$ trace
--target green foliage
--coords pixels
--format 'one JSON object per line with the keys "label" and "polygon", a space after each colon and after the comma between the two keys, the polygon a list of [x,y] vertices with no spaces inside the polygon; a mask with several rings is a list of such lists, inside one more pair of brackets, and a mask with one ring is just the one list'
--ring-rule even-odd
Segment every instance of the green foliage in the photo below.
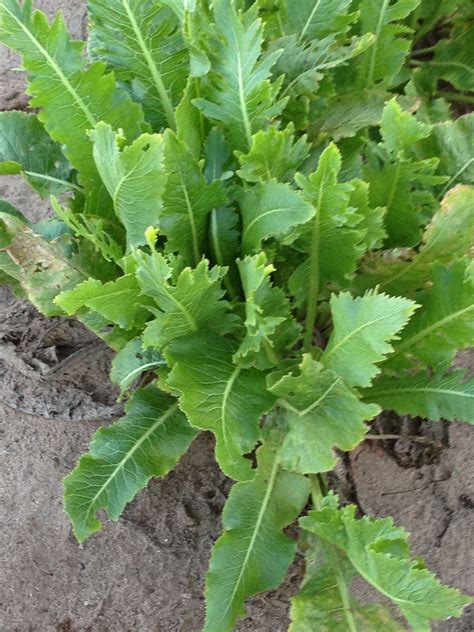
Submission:
{"label": "green foliage", "polygon": [[[455,117],[447,101],[471,102],[472,71],[469,65],[472,13],[467,3],[409,0],[90,0],[88,48],[70,38],[61,15],[51,23],[27,1],[0,0],[0,40],[21,54],[35,113],[0,113],[0,175],[21,175],[43,197],[49,196],[56,218],[34,225],[6,201],[0,201],[0,279],[49,316],[75,315],[117,352],[110,376],[127,402],[124,418],[95,434],[90,449],[65,481],[65,507],[80,542],[101,528],[100,509],[113,521],[151,478],[164,476],[176,465],[200,430],[212,432],[217,463],[235,482],[223,512],[223,533],[213,548],[206,587],[206,632],[228,632],[234,628],[250,596],[279,587],[299,545],[307,565],[301,591],[292,598],[291,632],[359,632],[402,629],[385,605],[360,603],[351,594],[351,582],[359,575],[397,605],[414,631],[428,631],[430,619],[459,616],[467,600],[456,591],[442,586],[408,551],[407,534],[387,519],[356,518],[354,507],[341,507],[323,479],[341,455],[359,445],[381,408],[428,419],[473,422],[474,381],[466,372],[450,367],[457,351],[472,346],[474,338],[474,159],[472,153],[473,113]],[[312,510],[301,519],[298,544],[293,524],[305,507],[311,489]]]}

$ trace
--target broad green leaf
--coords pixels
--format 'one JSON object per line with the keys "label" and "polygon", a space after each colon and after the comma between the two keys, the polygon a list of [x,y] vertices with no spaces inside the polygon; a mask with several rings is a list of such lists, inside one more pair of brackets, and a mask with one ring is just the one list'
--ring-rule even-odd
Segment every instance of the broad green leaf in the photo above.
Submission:
{"label": "broad green leaf", "polygon": [[463,607],[471,601],[456,590],[443,586],[423,565],[419,559],[412,560],[407,542],[408,536],[407,532],[394,526],[391,518],[375,519],[366,516],[361,519],[355,517],[356,508],[353,504],[340,509],[326,505],[320,511],[312,510],[307,517],[300,518],[300,525],[305,529],[315,534],[344,552],[358,573],[370,584],[395,603],[400,609],[413,630],[420,632],[430,632],[429,620],[461,616]]}
{"label": "broad green leaf", "polygon": [[364,296],[353,298],[348,292],[331,296],[331,310],[333,322],[333,330],[326,348],[321,357],[321,362],[338,375],[349,385],[364,387],[369,386],[374,378],[381,371],[377,365],[394,349],[389,342],[397,339],[397,333],[405,327],[417,306],[413,301],[400,297],[392,297],[369,290]]}
{"label": "broad green leaf", "polygon": [[279,85],[272,86],[269,80],[271,69],[278,57],[278,53],[261,58],[263,39],[262,25],[253,9],[245,13],[237,13],[235,7],[226,0],[214,0],[215,34],[210,44],[209,54],[211,62],[209,81],[203,98],[198,98],[194,102],[207,118],[224,124],[227,133],[235,148],[248,151],[252,143],[252,135],[260,129],[283,109],[285,101],[275,101]]}
{"label": "broad green leaf", "polygon": [[441,367],[448,368],[457,350],[472,346],[474,339],[474,281],[473,266],[463,260],[457,260],[444,267],[439,264],[432,264],[432,286],[419,295],[416,300],[422,305],[403,333],[403,337],[395,346],[394,354],[390,358],[388,363],[390,367],[420,365],[435,368]]}
{"label": "broad green leaf", "polygon": [[330,370],[325,369],[322,364],[313,360],[309,354],[305,354],[297,374],[289,373],[268,388],[278,398],[282,416],[288,428],[280,453],[281,464],[285,469],[305,474],[322,472],[331,470],[337,461],[334,451],[336,447],[344,451],[351,450],[362,441],[368,429],[364,421],[374,418],[380,411],[378,406],[361,403],[355,394],[346,386],[341,377]]}
{"label": "broad green leaf", "polygon": [[172,341],[198,331],[211,331],[217,334],[224,334],[232,330],[235,317],[229,314],[229,303],[223,299],[224,293],[221,287],[221,281],[227,270],[217,266],[210,269],[208,261],[203,259],[195,269],[173,266],[173,261],[156,252],[149,255],[138,251],[135,255],[137,266],[136,274],[142,293],[152,298],[156,306],[153,310],[155,317],[145,328],[143,340],[145,347],[163,349]]}
{"label": "broad green leaf", "polygon": [[456,182],[474,184],[474,158],[472,150],[472,140],[474,137],[474,112],[471,113],[460,117],[453,121],[447,121],[436,124],[433,128],[433,136],[436,142],[437,155],[441,157],[440,168],[444,174],[446,173],[452,177],[447,187]]}
{"label": "broad green leaf", "polygon": [[310,123],[310,137],[316,137],[321,132],[328,134],[334,141],[355,136],[358,131],[366,127],[378,125],[381,121],[386,95],[382,92],[365,90],[343,94],[337,94],[328,100],[323,112]]}
{"label": "broad green leaf", "polygon": [[405,294],[424,287],[431,277],[431,265],[437,262],[447,265],[455,259],[468,255],[474,244],[474,188],[466,185],[458,185],[447,193],[439,209],[433,216],[424,233],[421,247],[410,259],[400,260],[391,260],[378,253],[374,254],[363,263],[360,276],[356,279],[356,288],[363,289],[378,285],[388,292]]}
{"label": "broad green leaf", "polygon": [[388,154],[397,157],[403,152],[409,149],[416,143],[430,135],[433,127],[417,120],[413,114],[403,111],[395,97],[386,104],[383,112],[380,129],[383,141],[382,145],[387,150]]}
{"label": "broad green leaf", "polygon": [[[303,190],[305,199],[313,205],[315,212],[313,220],[300,229],[300,237],[296,244],[297,249],[306,255],[306,259],[296,270],[290,280],[290,289],[296,297],[298,304],[307,306],[305,346],[309,348],[314,328],[317,303],[321,290],[330,282],[340,287],[346,287],[348,282],[355,272],[357,262],[365,249],[363,241],[366,232],[355,228],[363,219],[349,205],[351,185],[347,183],[338,183],[338,177],[341,167],[341,156],[335,144],[330,144],[324,151],[319,160],[317,170],[307,179],[300,175],[296,179]],[[336,251],[338,256],[333,256]]]}
{"label": "broad green leaf", "polygon": [[156,130],[166,126],[174,129],[176,124],[174,110],[180,99],[186,83],[188,68],[188,59],[178,21],[172,13],[153,0],[89,0],[88,7],[91,23],[89,50],[93,57],[106,62],[109,68],[113,70],[119,80],[128,84],[133,95],[143,106],[146,118]]}
{"label": "broad green leaf", "polygon": [[198,91],[195,78],[190,77],[187,85],[181,100],[175,111],[176,123],[176,137],[185,144],[195,159],[199,160],[201,156],[201,152],[204,139],[204,126],[202,122],[202,116],[199,110],[192,103]]}
{"label": "broad green leaf", "polygon": [[309,155],[309,147],[304,136],[296,140],[294,134],[294,126],[290,125],[284,130],[279,130],[273,127],[258,132],[252,138],[251,150],[246,154],[242,152],[236,152],[241,168],[237,172],[240,177],[247,182],[266,182],[275,179],[281,182],[291,182],[296,172]]}
{"label": "broad green leaf", "polygon": [[119,386],[122,394],[146,371],[150,371],[166,364],[161,353],[151,349],[143,349],[143,341],[139,338],[135,338],[129,342],[125,346],[116,356],[113,361],[110,376],[111,381]]}
{"label": "broad green leaf", "polygon": [[229,632],[234,629],[237,619],[245,613],[244,606],[246,598],[258,593],[278,587],[294,557],[296,550],[296,543],[284,533],[283,529],[293,522],[303,508],[309,493],[309,484],[305,477],[281,470],[277,452],[270,446],[265,446],[257,452],[258,465],[255,478],[252,482],[238,483],[232,488],[223,512],[223,533],[213,548],[206,584],[206,621],[203,632]]}
{"label": "broad green leaf", "polygon": [[472,44],[472,40],[474,36],[474,28],[468,24],[462,24],[452,30],[448,39],[442,40],[436,45],[434,59],[427,64],[429,71],[433,72],[436,77],[452,84],[457,90],[466,91],[474,91],[474,70],[471,52]]}
{"label": "broad green leaf", "polygon": [[101,530],[102,524],[95,514],[100,509],[104,509],[111,520],[118,520],[125,507],[148,482],[151,478],[164,476],[177,465],[180,458],[187,450],[196,433],[189,425],[185,417],[179,410],[176,399],[162,393],[153,385],[135,392],[127,406],[125,416],[107,428],[101,428],[94,434],[89,453],[82,456],[74,471],[65,478],[65,509],[72,521],[76,538],[81,542],[94,533]]}
{"label": "broad green leaf", "polygon": [[74,262],[67,259],[60,243],[46,241],[18,216],[13,215],[0,205],[0,240],[5,240],[1,247],[5,247],[5,253],[11,261],[10,265],[7,259],[3,256],[2,270],[6,273],[12,275],[20,284],[27,297],[39,311],[48,316],[58,316],[63,314],[62,310],[57,306],[54,299],[62,291],[73,287],[83,280],[84,276],[73,264]]}
{"label": "broad green leaf", "polygon": [[400,378],[385,376],[378,378],[371,387],[364,392],[363,396],[366,401],[374,401],[387,410],[394,410],[398,414],[416,416],[434,421],[442,420],[459,421],[474,423],[474,378],[467,379],[464,371],[456,371],[446,374],[441,373],[433,375],[424,372],[419,374]]}
{"label": "broad green leaf", "polygon": [[[410,151],[416,143],[430,135],[431,127],[420,122],[411,114],[403,111],[394,98],[384,108],[380,131],[383,139],[381,145],[374,151],[379,152],[381,147],[386,153],[386,158],[377,168],[373,158],[364,169],[364,179],[370,183],[370,197],[372,206],[387,207],[386,226],[388,236],[386,247],[413,246],[419,243],[423,218],[421,211],[430,212],[435,205],[435,199],[431,192],[433,185],[445,182],[447,178],[433,175],[438,165],[438,159],[414,160]],[[427,194],[427,202],[421,197],[422,191]],[[428,203],[428,209],[423,208]]]}
{"label": "broad green leaf", "polygon": [[23,112],[12,111],[0,113],[0,175],[7,175],[22,174],[36,191],[43,196],[60,193],[75,188],[74,184],[67,181],[70,171],[62,154],[60,145],[54,142],[46,132],[36,115]]}
{"label": "broad green leaf", "polygon": [[273,237],[285,241],[285,239],[295,226],[305,223],[313,217],[315,209],[311,204],[304,200],[302,195],[285,184],[279,182],[272,181],[258,184],[252,188],[242,192],[239,196],[239,200],[243,223],[242,244],[242,254],[249,254],[261,248],[262,241]]}
{"label": "broad green leaf", "polygon": [[373,41],[373,34],[366,34],[362,37],[354,37],[346,44],[342,44],[337,37],[333,35],[307,42],[299,41],[296,35],[285,36],[273,42],[269,48],[269,54],[282,51],[273,69],[274,78],[284,75],[282,96],[287,96],[290,100],[290,109],[296,98],[302,95],[311,98],[316,98],[319,92],[320,84],[332,69],[343,66],[369,48]]}
{"label": "broad green leaf", "polygon": [[104,284],[95,279],[89,279],[78,285],[73,290],[64,291],[55,299],[55,303],[69,315],[75,314],[86,308],[96,312],[109,321],[114,323],[125,329],[143,327],[150,317],[150,313],[147,307],[150,303],[149,299],[141,294],[140,289],[134,276],[129,274]]}
{"label": "broad green leaf", "polygon": [[335,32],[339,33],[344,31],[347,26],[354,18],[348,11],[352,0],[287,0],[288,8],[288,29],[297,34],[299,40],[310,40],[319,39],[331,33]]}
{"label": "broad green leaf", "polygon": [[388,0],[361,0],[360,4],[361,12],[361,34],[372,33],[376,36],[372,46],[364,55],[363,61],[359,68],[359,85],[360,89],[371,88],[375,85],[382,87],[391,86],[394,78],[402,66],[410,47],[410,43],[406,36],[411,34],[411,30],[400,22],[411,14],[419,6],[420,0],[396,0],[392,3]]}
{"label": "broad green leaf", "polygon": [[147,227],[158,225],[162,206],[162,198],[166,179],[163,170],[163,136],[144,134],[120,152],[120,145],[124,140],[112,130],[111,126],[100,122],[90,134],[94,144],[93,155],[99,173],[112,199],[115,212],[126,230],[128,250],[146,244],[145,233]]}
{"label": "broad green leaf", "polygon": [[237,349],[237,344],[225,338],[211,335],[197,335],[175,341],[165,350],[165,357],[173,368],[168,379],[169,385],[180,392],[180,405],[192,425],[198,428],[212,431],[216,437],[216,458],[225,474],[236,480],[251,480],[254,474],[251,461],[242,456],[252,451],[260,437],[259,424],[260,417],[272,407],[275,399],[266,387],[265,374],[255,369],[248,369],[233,363],[233,357]]}
{"label": "broad green leaf", "polygon": [[38,11],[32,13],[30,1],[21,6],[16,0],[0,0],[0,41],[22,54],[24,68],[28,71],[28,93],[34,97],[30,102],[31,107],[40,108],[39,118],[52,138],[64,146],[65,155],[80,172],[80,180],[92,196],[90,203],[93,212],[98,215],[107,214],[109,201],[101,192],[103,188],[92,157],[92,146],[86,132],[102,120],[112,125],[115,129],[122,128],[126,137],[132,139],[138,135],[142,121],[140,107],[134,104],[128,96],[116,87],[114,76],[106,73],[103,63],[96,63],[86,69],[86,58],[81,54],[85,44],[70,39],[62,16],[59,12],[50,26],[44,15]]}
{"label": "broad green leaf", "polygon": [[270,278],[275,269],[267,260],[265,253],[261,253],[252,257],[248,256],[237,262],[246,301],[245,306],[246,317],[245,322],[246,334],[234,358],[236,362],[250,362],[258,360],[258,366],[272,366],[279,361],[281,353],[292,346],[298,337],[300,328],[292,315],[290,304],[282,290],[273,286]]}
{"label": "broad green leaf", "polygon": [[163,197],[163,209],[160,222],[161,232],[168,237],[167,250],[173,252],[178,252],[184,259],[186,263],[193,263],[197,265],[201,259],[206,233],[208,217],[212,210],[224,204],[227,199],[220,182],[207,183],[202,173],[198,162],[191,154],[184,143],[178,140],[174,133],[168,130],[165,135],[165,166],[168,176]]}
{"label": "broad green leaf", "polygon": [[349,588],[357,573],[344,554],[338,551],[334,546],[305,531],[303,543],[305,556],[305,576],[299,592],[291,598],[291,607],[290,616],[292,621],[288,632],[311,632],[327,630],[335,632],[403,632],[403,628],[395,622],[388,608],[379,604],[358,602],[349,592]]}

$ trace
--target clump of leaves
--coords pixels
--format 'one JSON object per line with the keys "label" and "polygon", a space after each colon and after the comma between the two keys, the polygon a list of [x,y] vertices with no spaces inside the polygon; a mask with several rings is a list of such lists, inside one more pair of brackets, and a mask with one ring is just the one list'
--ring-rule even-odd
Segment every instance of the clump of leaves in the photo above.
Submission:
{"label": "clump of leaves", "polygon": [[[89,0],[90,35],[88,49],[69,37],[61,14],[50,24],[28,1],[0,0],[0,40],[20,53],[36,113],[0,113],[0,174],[22,174],[40,195],[49,196],[57,218],[34,226],[6,202],[0,205],[0,278],[48,315],[75,315],[117,351],[111,376],[128,400],[124,417],[95,434],[90,449],[65,481],[65,506],[79,542],[103,528],[96,512],[102,508],[113,521],[152,477],[164,476],[174,467],[201,430],[215,435],[217,460],[224,473],[235,481],[223,514],[223,533],[213,548],[206,588],[206,632],[232,630],[249,596],[279,586],[299,546],[308,564],[301,591],[292,600],[290,630],[372,631],[403,629],[386,606],[359,603],[350,593],[351,580],[358,574],[394,603],[414,631],[429,630],[429,620],[459,616],[468,599],[441,584],[409,551],[406,532],[388,519],[357,518],[353,505],[342,507],[323,479],[336,463],[338,451],[348,451],[360,444],[381,408],[428,418],[473,422],[474,380],[450,367],[456,351],[473,344],[474,325],[472,242],[474,231],[474,176],[468,136],[473,130],[473,114],[453,119],[448,102],[436,93],[441,79],[452,84],[451,98],[468,85],[469,14],[463,1],[442,2],[433,18],[430,3],[417,0],[254,0]],[[448,27],[425,68],[410,48],[440,23]],[[300,519],[298,543],[285,532],[310,502],[313,508]],[[146,372],[147,387],[136,386]]]}

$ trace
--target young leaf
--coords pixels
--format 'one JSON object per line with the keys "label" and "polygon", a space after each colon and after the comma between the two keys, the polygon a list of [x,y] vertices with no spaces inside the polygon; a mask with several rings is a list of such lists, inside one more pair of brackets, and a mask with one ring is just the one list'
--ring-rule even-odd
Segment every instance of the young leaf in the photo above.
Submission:
{"label": "young leaf", "polygon": [[120,152],[119,145],[123,140],[120,135],[116,135],[109,124],[99,123],[91,133],[90,136],[94,144],[93,153],[96,165],[102,179],[113,201],[114,209],[116,214],[126,230],[128,250],[146,244],[145,233],[147,228],[158,224],[162,208],[161,200],[166,180],[163,170],[163,139],[161,135],[144,134]]}
{"label": "young leaf", "polygon": [[370,88],[375,85],[382,87],[390,86],[401,67],[410,48],[409,40],[402,36],[410,34],[411,30],[399,22],[408,16],[419,6],[420,0],[397,0],[393,3],[388,0],[362,0],[360,4],[361,10],[361,34],[370,33],[375,34],[375,40],[371,48],[364,54],[364,58],[359,71],[359,88]]}
{"label": "young leaf", "polygon": [[115,73],[118,79],[128,84],[135,98],[143,104],[146,117],[156,131],[165,126],[175,129],[175,117],[174,110],[180,99],[186,83],[188,62],[183,38],[178,28],[178,20],[168,11],[152,0],[89,0],[88,7],[91,24],[89,43],[89,50],[92,56],[105,62]]}
{"label": "young leaf", "polygon": [[177,138],[175,134],[169,130],[165,134],[165,167],[168,177],[163,197],[163,209],[160,224],[161,230],[168,238],[167,249],[172,252],[178,252],[184,259],[186,263],[198,264],[202,256],[208,217],[212,210],[224,204],[227,198],[219,181],[208,184],[202,174],[197,160],[193,158],[185,144]]}
{"label": "young leaf", "polygon": [[109,123],[114,129],[122,128],[126,137],[132,139],[138,135],[142,121],[140,107],[132,102],[126,94],[117,89],[113,75],[105,73],[105,66],[97,62],[86,70],[86,60],[82,55],[83,43],[72,41],[69,36],[60,12],[50,26],[44,15],[38,11],[31,13],[31,2],[26,2],[23,7],[15,0],[0,0],[0,41],[19,52],[23,58],[23,65],[29,74],[29,91],[34,97],[30,103],[31,107],[40,107],[39,118],[52,138],[65,146],[65,155],[80,172],[80,181],[95,194],[91,202],[97,215],[107,214],[107,202],[101,195],[102,184],[92,157],[92,147],[86,132],[102,120]]}
{"label": "young leaf", "polygon": [[388,342],[397,338],[397,333],[405,327],[417,306],[413,301],[399,297],[392,297],[369,290],[363,297],[353,298],[348,292],[331,296],[331,310],[334,328],[326,348],[321,357],[321,362],[328,368],[335,372],[350,386],[369,386],[380,370],[377,366],[393,348]]}
{"label": "young leaf", "polygon": [[257,593],[276,588],[281,582],[296,553],[296,543],[283,533],[283,529],[294,521],[304,506],[309,493],[309,483],[303,476],[281,470],[278,455],[272,446],[264,446],[258,452],[258,465],[254,481],[235,484],[224,507],[223,518],[224,532],[214,546],[206,583],[206,622],[203,632],[231,632],[238,618],[244,613],[244,600]]}
{"label": "young leaf", "polygon": [[251,189],[242,192],[239,196],[239,200],[243,223],[242,244],[242,254],[251,254],[261,249],[261,242],[272,237],[284,240],[295,226],[307,222],[315,213],[314,207],[303,199],[300,193],[291,189],[288,185],[273,181],[256,185]]}
{"label": "young leaf", "polygon": [[312,360],[310,354],[304,354],[299,375],[287,374],[269,388],[272,393],[280,398],[279,403],[284,410],[282,414],[288,428],[281,450],[280,458],[283,468],[304,474],[323,472],[332,469],[336,463],[334,447],[347,451],[353,449],[363,438],[368,429],[364,422],[373,418],[380,412],[379,406],[363,404],[334,371],[327,370],[318,362]]}
{"label": "young leaf", "polygon": [[359,602],[349,592],[349,588],[357,573],[346,557],[333,546],[304,531],[305,541],[305,575],[301,589],[291,600],[292,605],[290,614],[292,622],[288,632],[314,632],[318,630],[328,630],[336,632],[404,632],[403,628],[395,622],[388,608],[380,604]]}
{"label": "young leaf", "polygon": [[175,467],[196,435],[196,431],[190,427],[184,415],[179,411],[176,399],[162,393],[153,385],[145,389],[136,391],[127,405],[125,416],[117,422],[106,428],[100,428],[93,437],[89,453],[82,456],[74,471],[65,479],[65,509],[72,521],[75,535],[80,542],[102,528],[102,522],[95,516],[98,509],[105,509],[110,520],[118,520],[125,506],[148,482],[152,477],[164,476]]}
{"label": "young leaf", "polygon": [[143,338],[145,347],[153,347],[162,350],[172,341],[197,331],[212,331],[216,334],[225,334],[232,330],[235,319],[229,312],[229,303],[223,299],[224,293],[221,287],[221,280],[227,271],[216,266],[210,269],[208,261],[203,259],[194,270],[188,267],[183,270],[179,267],[174,270],[172,261],[157,253],[147,255],[138,251],[135,255],[137,266],[136,275],[143,294],[153,298],[156,306],[153,310],[155,317],[146,327]]}
{"label": "young leaf", "polygon": [[246,321],[245,319],[246,334],[234,358],[236,362],[250,362],[259,360],[258,367],[273,365],[279,358],[279,354],[294,344],[299,334],[299,328],[292,316],[289,302],[280,288],[272,286],[270,276],[274,270],[273,265],[268,265],[265,253],[260,254],[237,261],[245,297]]}
{"label": "young leaf", "polygon": [[344,552],[358,573],[370,584],[394,602],[400,609],[412,628],[418,632],[430,632],[429,620],[460,616],[463,607],[471,601],[455,590],[444,586],[425,568],[420,560],[411,561],[407,541],[408,535],[403,529],[395,527],[391,518],[375,519],[364,517],[359,520],[355,517],[356,508],[353,504],[340,509],[326,505],[319,511],[311,511],[308,516],[300,519],[300,525],[305,529],[315,534]]}
{"label": "young leaf", "polygon": [[78,285],[73,290],[64,291],[56,297],[55,303],[69,315],[76,314],[85,307],[99,314],[108,321],[112,322],[125,329],[143,327],[150,317],[150,313],[147,307],[152,302],[140,293],[140,289],[134,276],[129,274],[119,278],[115,281],[104,284],[95,279],[89,279]]}
{"label": "young leaf", "polygon": [[279,130],[273,127],[258,132],[252,138],[252,146],[250,151],[246,154],[242,152],[235,152],[242,168],[237,172],[241,179],[251,183],[260,182],[267,182],[273,179],[283,182],[292,182],[295,173],[309,155],[309,147],[304,136],[295,141],[294,126],[290,125],[284,130]]}
{"label": "young leaf", "polygon": [[0,175],[7,175],[22,174],[36,191],[44,197],[48,195],[59,193],[76,188],[74,184],[67,181],[70,172],[60,146],[51,139],[38,119],[36,115],[23,112],[12,111],[0,113]]}
{"label": "young leaf", "polygon": [[432,127],[417,120],[415,116],[402,110],[396,99],[392,98],[386,105],[383,112],[380,129],[383,141],[382,145],[387,151],[389,155],[396,157],[408,150],[416,143],[430,135]]}
{"label": "young leaf", "polygon": [[463,260],[456,260],[444,268],[438,264],[432,265],[432,287],[416,298],[422,306],[403,333],[403,337],[395,346],[394,354],[389,358],[388,366],[392,367],[420,365],[436,368],[440,367],[448,368],[457,350],[471,346],[474,339],[474,279],[472,265]]}
{"label": "young leaf", "polygon": [[237,345],[226,338],[209,335],[196,335],[176,341],[165,350],[165,357],[173,368],[168,379],[169,385],[181,393],[180,404],[192,425],[198,428],[212,431],[216,437],[216,458],[225,474],[236,480],[251,480],[254,474],[251,461],[242,456],[253,450],[260,436],[258,424],[260,417],[272,407],[275,399],[266,389],[265,374],[255,369],[247,369],[233,363],[233,356],[237,350]]}
{"label": "young leaf", "polygon": [[[330,144],[321,155],[317,169],[308,179],[298,176],[297,181],[302,188],[306,200],[312,203],[315,209],[314,219],[300,230],[300,238],[297,243],[297,249],[307,254],[307,258],[297,269],[290,280],[290,288],[297,298],[298,303],[307,305],[305,348],[309,348],[312,339],[316,315],[317,303],[321,289],[330,281],[344,287],[355,271],[357,261],[364,251],[363,239],[365,232],[353,228],[363,219],[348,207],[351,186],[347,183],[338,183],[337,179],[341,168],[341,156],[335,144]],[[338,257],[333,256],[333,252],[338,252]]]}
{"label": "young leaf", "polygon": [[126,344],[124,348],[118,353],[112,362],[112,367],[110,375],[111,381],[119,386],[122,395],[145,371],[150,371],[166,364],[161,353],[151,349],[143,349],[143,344],[141,338],[134,338]]}
{"label": "young leaf", "polygon": [[433,376],[427,373],[423,373],[400,378],[385,376],[378,378],[371,387],[364,392],[363,396],[366,401],[375,401],[383,408],[387,410],[394,410],[398,414],[416,416],[434,421],[442,420],[459,421],[474,423],[474,378],[467,379],[464,371],[455,371],[447,374],[440,373]]}
{"label": "young leaf", "polygon": [[269,80],[271,69],[278,57],[278,52],[261,59],[263,37],[262,26],[253,9],[243,13],[238,13],[233,4],[225,0],[214,0],[215,34],[209,53],[211,61],[210,84],[206,86],[205,98],[197,98],[194,102],[208,119],[223,123],[230,139],[236,149],[249,150],[252,143],[252,134],[263,128],[267,122],[280,113],[285,105],[284,101],[276,101],[277,86],[272,86]]}

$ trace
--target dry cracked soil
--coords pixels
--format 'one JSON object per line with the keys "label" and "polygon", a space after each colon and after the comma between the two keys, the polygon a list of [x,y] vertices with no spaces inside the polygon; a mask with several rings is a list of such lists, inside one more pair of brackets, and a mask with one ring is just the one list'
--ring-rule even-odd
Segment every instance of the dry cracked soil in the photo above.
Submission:
{"label": "dry cracked soil", "polygon": [[[70,525],[62,509],[62,478],[72,469],[96,428],[121,414],[115,393],[107,378],[112,353],[73,319],[45,319],[24,301],[14,298],[6,288],[0,288],[0,628],[1,632],[200,632],[203,619],[203,580],[212,544],[220,531],[220,515],[230,484],[214,465],[212,438],[202,435],[176,469],[166,480],[156,480],[132,502],[119,522],[106,524],[104,530],[80,547],[72,536]],[[332,480],[343,498],[357,503],[361,511],[376,516],[390,515],[411,532],[413,549],[442,580],[472,594],[474,587],[473,543],[474,469],[471,458],[472,432],[463,423],[437,424],[385,415],[377,421],[378,432],[403,435],[398,441],[367,441],[349,457],[344,455]],[[296,590],[302,574],[301,560],[297,560],[281,589],[252,599],[237,631],[282,632],[288,628],[288,599]],[[22,75],[15,70],[19,60],[0,48],[0,110],[23,109],[27,106]],[[50,215],[49,205],[31,193],[19,178],[0,179],[0,195],[21,209],[33,221]],[[74,36],[83,37],[86,29],[84,2],[43,0],[36,3],[50,15],[59,8],[64,10]],[[460,620],[434,623],[434,632],[473,632],[474,611],[471,607]],[[372,598],[371,591],[360,583],[355,587],[361,597]],[[458,361],[473,368],[473,355],[466,354]],[[421,442],[407,437],[422,437]]]}

